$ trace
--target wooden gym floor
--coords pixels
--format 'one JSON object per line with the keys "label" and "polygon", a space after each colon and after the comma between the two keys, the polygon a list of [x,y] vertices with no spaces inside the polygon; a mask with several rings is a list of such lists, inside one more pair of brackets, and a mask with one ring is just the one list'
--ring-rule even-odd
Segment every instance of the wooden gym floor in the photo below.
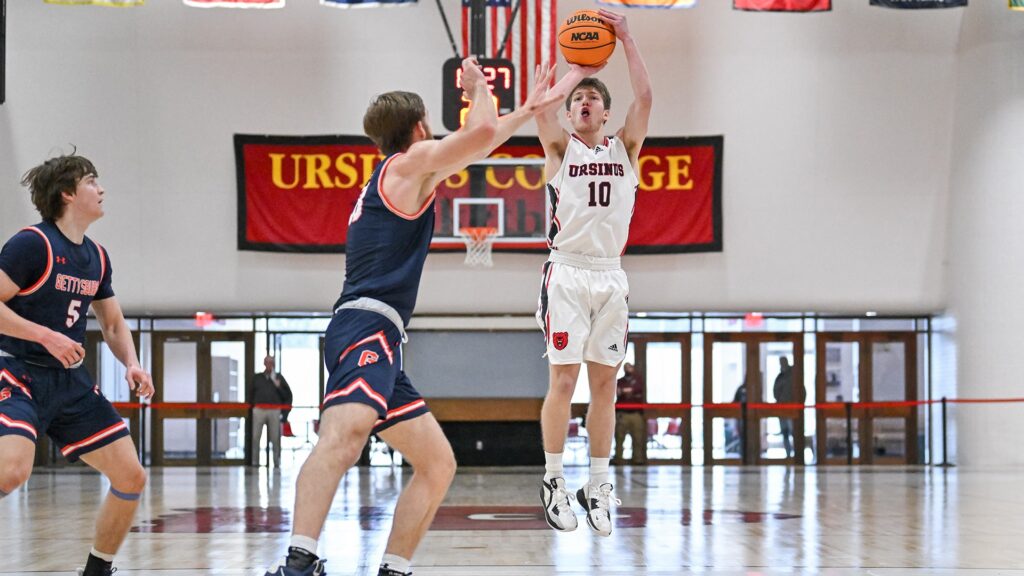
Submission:
{"label": "wooden gym floor", "polygon": [[[546,527],[536,506],[540,468],[461,469],[441,511],[413,561],[416,576],[665,575],[912,575],[1024,575],[1024,472],[1017,470],[980,470],[913,467],[837,468],[682,468],[663,466],[647,468],[619,467],[613,471],[621,505],[614,534],[606,540],[592,535],[583,520],[575,533],[557,534]],[[281,473],[237,468],[154,468],[134,528],[116,561],[119,576],[260,575],[287,547],[296,464]],[[90,549],[95,509],[107,486],[98,476],[82,469],[37,470],[28,484],[0,502],[1,575],[72,575]],[[355,469],[346,476],[338,492],[320,546],[330,575],[375,575],[389,527],[392,507],[408,468]],[[584,467],[566,471],[571,487],[584,480]]]}

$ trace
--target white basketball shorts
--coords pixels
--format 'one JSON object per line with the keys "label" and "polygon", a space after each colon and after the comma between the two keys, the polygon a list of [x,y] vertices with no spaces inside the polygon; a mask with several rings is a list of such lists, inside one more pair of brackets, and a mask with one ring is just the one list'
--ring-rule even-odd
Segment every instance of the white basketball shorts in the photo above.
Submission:
{"label": "white basketball shorts", "polygon": [[560,365],[594,362],[610,366],[617,366],[625,357],[628,328],[628,283],[625,273],[618,264],[618,259],[598,259],[552,253],[552,259],[545,263],[537,315],[538,322],[545,334],[547,354],[550,364]]}

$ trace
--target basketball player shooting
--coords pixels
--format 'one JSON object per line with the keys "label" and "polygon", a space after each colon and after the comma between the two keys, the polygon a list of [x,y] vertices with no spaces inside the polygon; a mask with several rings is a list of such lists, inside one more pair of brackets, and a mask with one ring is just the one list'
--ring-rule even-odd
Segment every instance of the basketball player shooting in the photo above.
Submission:
{"label": "basketball player shooting", "polygon": [[269,576],[323,576],[325,562],[317,556],[317,542],[342,476],[357,460],[371,432],[376,434],[405,457],[415,472],[397,502],[392,528],[378,572],[379,576],[408,576],[411,559],[452,482],[456,464],[450,444],[402,367],[405,327],[412,316],[423,267],[434,229],[434,190],[439,183],[490,153],[544,107],[554,108],[563,98],[546,96],[554,68],[537,68],[534,89],[520,108],[498,119],[488,84],[475,60],[469,57],[462,63],[464,95],[472,103],[463,128],[439,140],[433,139],[422,98],[410,92],[391,92],[376,96],[363,117],[364,130],[386,157],[368,180],[350,215],[346,247],[346,279],[325,337],[325,355],[329,376],[326,387],[318,443],[302,467],[297,480],[293,532],[287,557],[265,574]]}
{"label": "basketball player shooting", "polygon": [[572,531],[578,527],[564,480],[562,461],[573,393],[583,361],[587,363],[591,400],[586,420],[590,443],[589,479],[574,496],[585,510],[589,527],[600,536],[610,536],[612,529],[609,507],[613,486],[609,481],[609,460],[615,421],[615,376],[626,351],[628,312],[628,283],[619,258],[625,247],[638,184],[638,157],[647,132],[653,94],[646,66],[624,16],[602,9],[597,13],[611,25],[625,53],[634,100],[627,109],[624,125],[612,136],[606,136],[605,125],[610,116],[611,98],[605,84],[590,76],[602,68],[571,65],[568,73],[551,89],[550,95],[564,97],[566,122],[573,128],[571,136],[561,127],[555,110],[537,116],[538,133],[546,156],[547,188],[554,216],[548,239],[551,252],[543,270],[543,280],[537,316],[545,335],[550,379],[541,417],[546,465],[540,493],[547,523],[557,531]]}

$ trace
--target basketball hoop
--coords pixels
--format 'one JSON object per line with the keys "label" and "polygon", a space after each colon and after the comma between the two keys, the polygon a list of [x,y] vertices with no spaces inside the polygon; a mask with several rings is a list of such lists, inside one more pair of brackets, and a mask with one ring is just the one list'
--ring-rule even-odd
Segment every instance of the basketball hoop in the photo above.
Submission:
{"label": "basketball hoop", "polygon": [[459,236],[462,237],[467,249],[467,254],[464,262],[467,266],[476,267],[490,267],[493,265],[492,258],[492,247],[498,231],[496,227],[463,227],[459,229]]}

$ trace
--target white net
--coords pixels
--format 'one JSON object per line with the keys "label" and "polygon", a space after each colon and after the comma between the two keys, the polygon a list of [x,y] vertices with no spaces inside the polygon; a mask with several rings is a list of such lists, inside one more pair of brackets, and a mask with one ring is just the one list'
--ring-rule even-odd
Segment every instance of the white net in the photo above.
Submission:
{"label": "white net", "polygon": [[459,234],[462,238],[467,248],[467,253],[464,262],[467,266],[474,267],[490,267],[493,265],[492,256],[492,248],[497,232],[497,228],[489,227],[466,227],[460,229]]}

